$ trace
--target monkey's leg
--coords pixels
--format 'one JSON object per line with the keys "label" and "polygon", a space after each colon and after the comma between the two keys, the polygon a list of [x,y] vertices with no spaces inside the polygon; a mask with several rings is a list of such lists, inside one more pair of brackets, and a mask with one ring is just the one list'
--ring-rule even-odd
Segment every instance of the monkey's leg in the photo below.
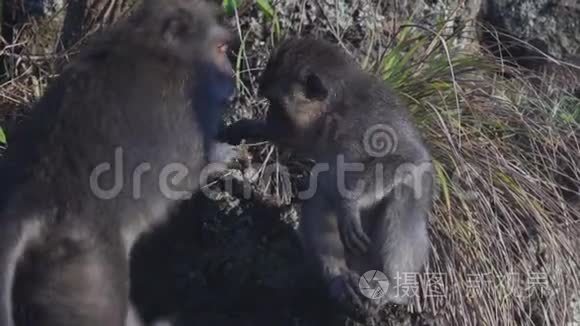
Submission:
{"label": "monkey's leg", "polygon": [[126,326],[144,326],[144,324],[139,316],[139,315],[135,307],[131,304],[129,304],[129,309],[127,315],[127,319],[125,325]]}
{"label": "monkey's leg", "polygon": [[402,185],[398,191],[393,191],[389,196],[383,217],[379,221],[378,226],[372,236],[372,244],[371,251],[379,266],[383,266],[383,270],[389,281],[388,291],[380,301],[381,305],[387,303],[405,304],[416,295],[416,279],[422,271],[428,258],[430,244],[427,231],[427,216],[431,201],[431,191],[425,191],[419,198],[410,187]]}
{"label": "monkey's leg", "polygon": [[120,240],[113,243],[111,239],[89,239],[95,235],[88,233],[87,239],[63,239],[50,242],[50,249],[38,248],[37,251],[21,269],[23,273],[19,279],[19,287],[15,291],[19,297],[16,304],[17,306],[19,325],[41,326],[62,326],[66,325],[85,326],[125,326],[127,318],[128,290],[128,265]]}
{"label": "monkey's leg", "polygon": [[336,213],[328,204],[322,194],[316,194],[315,197],[305,202],[302,209],[301,234],[305,253],[312,261],[322,275],[322,279],[329,290],[330,299],[335,302],[349,315],[362,321],[367,317],[366,306],[358,288],[360,276],[348,267],[343,246],[339,232]]}
{"label": "monkey's leg", "polygon": [[345,246],[351,253],[359,255],[365,255],[370,245],[370,240],[363,228],[361,218],[360,210],[357,201],[339,198],[335,201],[338,203],[338,213],[340,234]]}

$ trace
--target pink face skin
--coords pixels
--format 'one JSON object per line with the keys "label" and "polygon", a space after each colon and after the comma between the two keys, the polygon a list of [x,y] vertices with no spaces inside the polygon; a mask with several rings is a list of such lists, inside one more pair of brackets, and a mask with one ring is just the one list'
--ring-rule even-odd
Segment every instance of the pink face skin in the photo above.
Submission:
{"label": "pink face skin", "polygon": [[215,49],[214,57],[214,61],[217,67],[224,73],[229,75],[233,75],[233,69],[231,64],[227,56],[227,52],[229,48],[229,43],[232,39],[228,31],[220,29],[216,34],[215,40],[212,45]]}
{"label": "pink face skin", "polygon": [[233,69],[231,64],[227,56],[228,46],[226,43],[220,45],[217,47],[216,64],[221,68],[219,69],[225,73],[230,74],[234,73],[233,72]]}

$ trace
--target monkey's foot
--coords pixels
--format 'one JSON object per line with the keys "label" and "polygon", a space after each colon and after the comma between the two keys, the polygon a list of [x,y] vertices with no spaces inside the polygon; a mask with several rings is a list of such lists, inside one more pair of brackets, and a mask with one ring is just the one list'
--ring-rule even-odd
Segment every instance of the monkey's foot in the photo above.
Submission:
{"label": "monkey's foot", "polygon": [[372,320],[373,315],[376,310],[370,299],[363,296],[358,286],[360,277],[357,273],[350,271],[346,271],[343,273],[333,278],[330,283],[330,294],[331,300],[335,302],[348,316],[360,322],[364,322],[365,323]]}

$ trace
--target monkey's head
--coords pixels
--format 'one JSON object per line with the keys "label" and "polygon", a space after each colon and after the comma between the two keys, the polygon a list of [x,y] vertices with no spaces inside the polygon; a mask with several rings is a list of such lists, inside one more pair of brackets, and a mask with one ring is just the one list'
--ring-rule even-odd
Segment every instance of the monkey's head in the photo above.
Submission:
{"label": "monkey's head", "polygon": [[268,99],[270,103],[270,108],[268,112],[268,123],[293,139],[287,139],[280,134],[281,141],[293,143],[312,141],[311,137],[324,128],[330,113],[339,111],[345,82],[358,68],[343,51],[332,44],[321,40],[311,39],[290,39],[283,42],[273,53],[262,75],[260,83],[260,95]]}
{"label": "monkey's head", "polygon": [[218,8],[208,2],[201,0],[144,0],[142,4],[130,18],[128,23],[133,26],[130,30],[138,34],[134,38],[148,49],[168,58],[169,62],[181,61],[186,64],[194,62],[202,62],[214,65],[222,72],[232,75],[232,68],[227,56],[228,45],[231,39],[230,33],[218,21]]}
{"label": "monkey's head", "polygon": [[218,22],[219,8],[203,0],[143,0],[142,4],[127,21],[129,28],[121,28],[121,31],[128,30],[130,34],[126,36],[129,42],[155,57],[161,66],[166,66],[172,74],[183,74],[189,82],[186,86],[192,100],[192,106],[200,121],[206,139],[211,139],[216,133],[223,110],[227,107],[235,89],[232,66],[227,56],[228,45],[231,40],[231,33]]}

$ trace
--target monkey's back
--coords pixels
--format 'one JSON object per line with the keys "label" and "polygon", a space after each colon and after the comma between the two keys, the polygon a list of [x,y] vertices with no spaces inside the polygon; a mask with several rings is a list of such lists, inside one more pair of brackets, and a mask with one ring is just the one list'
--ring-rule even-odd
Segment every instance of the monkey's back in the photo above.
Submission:
{"label": "monkey's back", "polygon": [[[191,67],[168,61],[154,53],[141,53],[133,55],[131,45],[125,46],[116,39],[95,41],[112,43],[97,44],[82,53],[55,79],[24,121],[11,132],[10,144],[0,163],[0,179],[3,183],[0,195],[0,208],[8,205],[13,198],[26,207],[30,212],[54,209],[67,211],[66,216],[82,215],[85,210],[96,208],[106,221],[123,212],[123,205],[148,207],[146,201],[163,196],[159,188],[157,178],[162,169],[172,163],[184,164],[192,176],[183,188],[193,191],[197,185],[195,181],[205,161],[201,128],[194,116],[194,108],[189,100]],[[99,165],[109,164],[112,170],[119,168],[115,154],[120,152],[122,156],[121,169],[123,177],[122,190],[117,196],[104,200],[95,193],[90,176]],[[148,164],[151,176],[143,179],[141,198],[133,201],[134,182],[132,173],[141,164]],[[100,182],[110,189],[117,181],[111,176],[103,176]],[[3,216],[0,210],[0,220],[13,217]]]}

